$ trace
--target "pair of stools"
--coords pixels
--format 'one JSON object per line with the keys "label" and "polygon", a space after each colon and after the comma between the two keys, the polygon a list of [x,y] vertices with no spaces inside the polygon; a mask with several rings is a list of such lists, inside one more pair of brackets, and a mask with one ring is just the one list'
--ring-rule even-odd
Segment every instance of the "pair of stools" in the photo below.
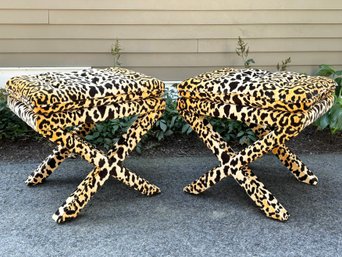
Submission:
{"label": "pair of stools", "polygon": [[[126,168],[122,164],[129,152],[133,150],[144,134],[148,132],[163,113],[165,106],[163,82],[140,73],[121,68],[91,69],[66,73],[48,73],[36,75],[14,77],[7,82],[6,88],[9,94],[8,107],[36,131],[58,145],[53,151],[26,180],[27,185],[36,185],[41,183],[67,158],[75,152],[95,167],[54,214],[53,219],[59,223],[76,217],[91,198],[110,176],[146,195],[153,195],[160,192],[159,188]],[[300,131],[332,107],[334,99],[335,81],[324,77],[313,77],[291,72],[270,72],[262,70],[225,68],[217,71],[202,74],[178,84],[178,111],[220,161],[220,165],[207,172],[198,179],[184,188],[187,193],[199,194],[228,176],[232,176],[261,210],[269,217],[279,220],[287,220],[289,215],[285,209],[257,178],[247,165],[271,150],[299,181],[313,185],[317,184],[317,178],[284,143],[297,135]],[[111,150],[106,153],[94,147],[85,140],[85,136],[91,131],[98,122],[126,117],[137,115],[137,119]],[[218,133],[214,131],[207,119],[208,116],[242,121],[252,128],[259,140],[239,152],[234,152]]]}

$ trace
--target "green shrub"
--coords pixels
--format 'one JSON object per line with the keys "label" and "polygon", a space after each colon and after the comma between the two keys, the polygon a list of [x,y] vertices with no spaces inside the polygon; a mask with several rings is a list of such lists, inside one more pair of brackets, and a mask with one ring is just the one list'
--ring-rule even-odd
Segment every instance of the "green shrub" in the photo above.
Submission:
{"label": "green shrub", "polygon": [[320,65],[319,70],[315,73],[320,76],[326,76],[334,79],[337,84],[337,87],[335,91],[335,98],[334,103],[331,109],[314,123],[318,128],[322,130],[326,128],[329,129],[333,133],[337,132],[342,130],[342,70],[338,71],[334,70],[331,66],[327,65]]}
{"label": "green shrub", "polygon": [[164,113],[160,120],[158,120],[156,124],[149,134],[150,137],[155,138],[159,141],[163,140],[164,138],[172,135],[176,133],[181,134],[190,134],[192,131],[191,127],[186,123],[178,113],[176,106],[177,105],[176,100],[171,97],[169,93],[165,93],[166,104],[166,108]]}
{"label": "green shrub", "polygon": [[106,121],[96,124],[95,128],[86,136],[86,139],[90,142],[96,145],[96,146],[103,147],[107,150],[109,150],[116,141],[120,138],[121,134],[127,131],[127,130],[132,124],[136,118],[136,116],[132,116],[134,117],[128,117],[120,119]]}
{"label": "green shrub", "polygon": [[227,141],[235,141],[239,142],[240,145],[248,145],[252,143],[257,140],[257,139],[254,133],[248,126],[241,122],[233,120],[221,119],[216,118],[212,118],[208,120],[214,128],[216,132],[217,132]]}

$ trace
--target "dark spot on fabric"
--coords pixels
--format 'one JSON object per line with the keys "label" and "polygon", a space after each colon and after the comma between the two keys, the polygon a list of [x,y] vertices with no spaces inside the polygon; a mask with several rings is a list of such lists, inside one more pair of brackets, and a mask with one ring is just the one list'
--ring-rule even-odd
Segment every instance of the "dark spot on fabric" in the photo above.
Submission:
{"label": "dark spot on fabric", "polygon": [[235,104],[236,102],[236,105],[242,105],[242,103],[239,97],[235,95],[236,96],[232,96],[234,97],[232,98]]}
{"label": "dark spot on fabric", "polygon": [[98,87],[99,92],[102,94],[104,94],[104,88],[102,87]]}
{"label": "dark spot on fabric", "polygon": [[90,116],[86,116],[85,123],[89,123],[88,124],[92,123],[93,120],[92,119]]}
{"label": "dark spot on fabric", "polygon": [[120,159],[123,157],[124,148],[123,147],[119,147],[117,151],[117,154]]}
{"label": "dark spot on fabric", "polygon": [[108,172],[107,173],[107,169],[102,169],[99,173],[100,178],[102,179],[106,176]]}
{"label": "dark spot on fabric", "polygon": [[228,116],[230,111],[230,106],[229,105],[225,105],[224,108],[225,115]]}
{"label": "dark spot on fabric", "polygon": [[94,82],[95,84],[100,80],[96,77],[95,77],[91,80],[93,84]]}
{"label": "dark spot on fabric", "polygon": [[239,84],[239,82],[235,81],[234,82],[230,82],[229,85],[229,89],[230,87],[231,91],[237,88]]}
{"label": "dark spot on fabric", "polygon": [[51,159],[49,163],[49,165],[51,168],[55,168],[56,166],[56,161],[53,159]]}
{"label": "dark spot on fabric", "polygon": [[104,106],[100,106],[97,108],[102,117],[104,116],[106,109],[106,107]]}
{"label": "dark spot on fabric", "polygon": [[222,161],[225,163],[227,163],[229,160],[229,156],[226,152],[222,152],[221,157]]}
{"label": "dark spot on fabric", "polygon": [[91,87],[89,91],[89,95],[92,97],[94,97],[96,95],[97,91],[95,87]]}
{"label": "dark spot on fabric", "polygon": [[99,162],[99,167],[103,167],[105,164],[105,160],[103,159],[102,158]]}
{"label": "dark spot on fabric", "polygon": [[260,116],[261,120],[263,120],[267,118],[267,114],[266,113],[262,113]]}
{"label": "dark spot on fabric", "polygon": [[274,94],[272,91],[266,90],[265,89],[264,94],[270,98],[272,98]]}
{"label": "dark spot on fabric", "polygon": [[236,108],[237,112],[239,112],[240,113],[242,109],[242,105],[237,105]]}
{"label": "dark spot on fabric", "polygon": [[118,140],[117,144],[120,145],[122,145],[126,142],[124,138],[122,137]]}
{"label": "dark spot on fabric", "polygon": [[230,163],[232,167],[233,166],[236,166],[238,162],[239,161],[235,158],[236,159],[232,159]]}

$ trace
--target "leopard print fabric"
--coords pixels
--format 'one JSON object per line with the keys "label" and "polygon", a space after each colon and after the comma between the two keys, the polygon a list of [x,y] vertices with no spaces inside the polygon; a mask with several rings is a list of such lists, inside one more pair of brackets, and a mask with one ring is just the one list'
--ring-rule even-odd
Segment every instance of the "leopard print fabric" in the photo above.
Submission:
{"label": "leopard print fabric", "polygon": [[[162,97],[164,90],[163,82],[140,73],[120,68],[111,68],[106,70],[92,69],[68,73],[48,73],[30,76],[19,76],[8,81],[6,88],[9,93],[8,102],[9,108],[34,129],[42,135],[59,145],[26,180],[27,185],[37,185],[44,182],[58,167],[61,163],[73,153],[76,153],[95,167],[62,205],[53,216],[54,220],[59,223],[75,218],[91,198],[110,176],[116,179],[146,195],[153,195],[159,193],[161,189],[121,165],[129,152],[133,150],[144,134],[148,132],[156,121],[160,118],[165,108],[165,101]],[[89,144],[84,138],[97,123],[105,120],[122,118],[136,114],[137,118],[133,124],[109,152],[105,153]]]}
{"label": "leopard print fabric", "polygon": [[[253,161],[259,158],[266,153],[272,151],[299,181],[309,184],[316,185],[318,181],[316,177],[294,153],[285,145],[286,141],[298,135],[300,131],[328,110],[332,106],[334,99],[333,93],[336,85],[334,81],[328,78],[318,77],[312,77],[301,74],[289,72],[277,72],[273,73],[261,70],[226,68],[209,73],[205,73],[178,84],[179,95],[177,108],[179,112],[219,160],[221,164],[203,175],[198,179],[184,188],[184,191],[193,194],[201,193],[228,176],[232,176],[261,210],[269,217],[283,221],[288,219],[289,215],[287,211],[259,180],[248,166]],[[255,143],[236,153],[212,127],[208,121],[206,116],[224,118],[242,121],[251,127],[259,138]]]}
{"label": "leopard print fabric", "polygon": [[25,76],[14,77],[7,82],[6,88],[11,97],[23,103],[27,106],[31,106],[34,113],[53,113],[104,105],[116,102],[132,101],[153,96],[158,98],[164,91],[164,86],[162,82],[146,75],[122,68],[110,68],[102,70],[96,69],[90,69],[65,73],[50,72],[42,74]]}
{"label": "leopard print fabric", "polygon": [[207,99],[228,104],[234,104],[244,106],[250,106],[258,108],[267,108],[291,112],[305,110],[309,109],[313,104],[329,95],[333,91],[334,85],[329,78],[323,77],[311,77],[306,75],[293,72],[272,72],[256,69],[242,69],[227,68],[203,74],[190,79],[178,85],[179,97],[192,98]]}

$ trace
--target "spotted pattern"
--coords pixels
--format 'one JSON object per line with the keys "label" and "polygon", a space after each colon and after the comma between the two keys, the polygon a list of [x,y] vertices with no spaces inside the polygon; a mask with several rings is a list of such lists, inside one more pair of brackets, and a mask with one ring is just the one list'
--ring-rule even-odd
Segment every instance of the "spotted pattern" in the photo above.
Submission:
{"label": "spotted pattern", "polygon": [[[294,175],[298,180],[308,184],[317,185],[318,179],[285,144],[286,141],[298,135],[301,130],[327,111],[332,106],[334,99],[335,81],[322,77],[311,77],[306,75],[290,72],[277,72],[273,73],[263,70],[226,68],[217,71],[206,73],[182,82],[178,86],[179,95],[177,108],[179,112],[219,160],[221,164],[204,174],[198,179],[184,188],[184,191],[193,194],[201,193],[228,176],[232,176],[261,210],[269,217],[283,221],[288,219],[289,213],[265,187],[253,173],[248,165],[268,152],[272,151],[279,159]],[[207,116],[237,120],[244,122],[251,127],[259,138],[255,143],[236,153],[222,138],[212,127],[206,118]]]}
{"label": "spotted pattern", "polygon": [[[58,167],[64,160],[74,153],[79,155],[95,167],[80,184],[56,212],[53,216],[54,220],[59,223],[75,218],[91,198],[110,176],[146,195],[153,195],[159,193],[161,189],[121,165],[127,156],[161,116],[165,108],[165,101],[162,97],[164,90],[164,84],[158,80],[140,73],[120,68],[100,69],[92,69],[68,73],[48,73],[36,75],[15,77],[7,82],[6,88],[9,93],[8,104],[9,108],[39,133],[53,142],[57,143],[57,147],[26,180],[27,185],[36,185],[44,182]],[[95,148],[84,139],[97,122],[125,117],[135,115],[137,119],[111,150],[105,153]]]}

